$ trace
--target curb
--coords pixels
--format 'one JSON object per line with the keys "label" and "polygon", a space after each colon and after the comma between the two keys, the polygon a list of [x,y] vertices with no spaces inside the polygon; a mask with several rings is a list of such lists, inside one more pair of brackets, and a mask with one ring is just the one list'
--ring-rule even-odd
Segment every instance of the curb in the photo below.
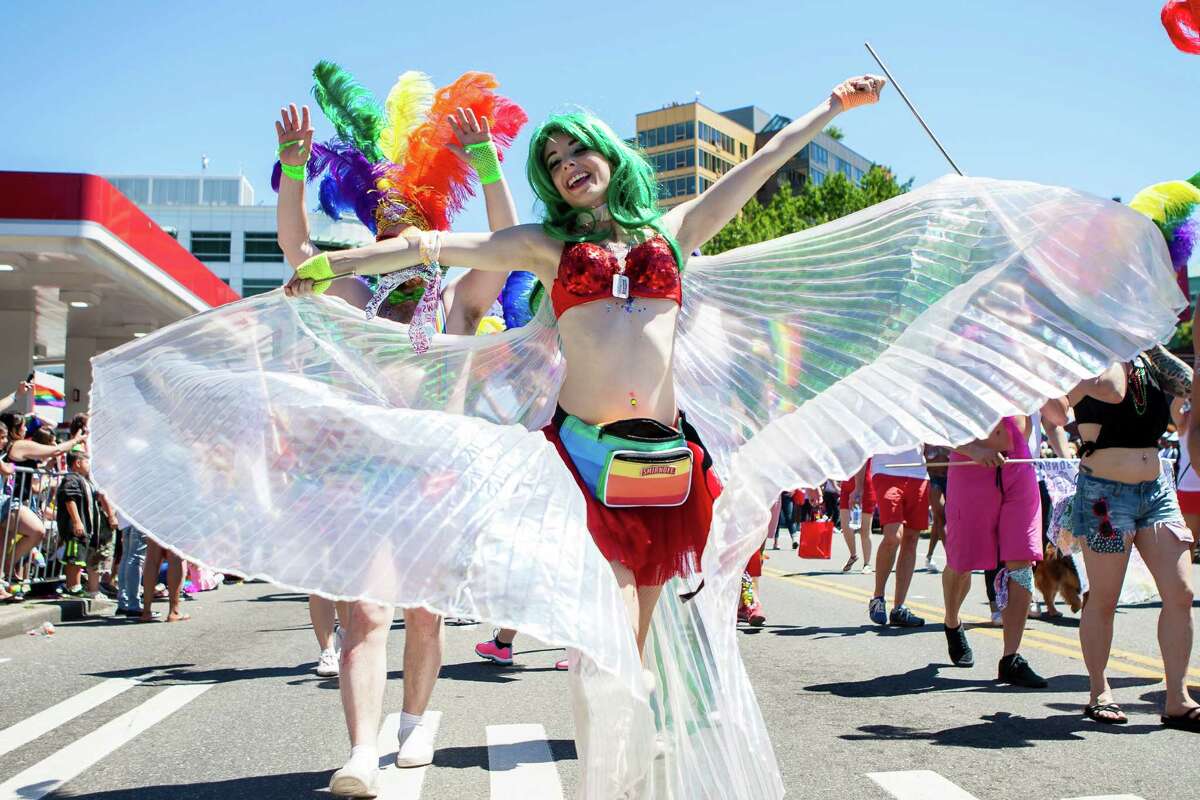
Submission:
{"label": "curb", "polygon": [[56,624],[110,614],[115,608],[115,603],[108,600],[72,599],[29,600],[19,606],[8,609],[0,607],[0,639],[27,634],[29,630],[40,627],[45,622]]}

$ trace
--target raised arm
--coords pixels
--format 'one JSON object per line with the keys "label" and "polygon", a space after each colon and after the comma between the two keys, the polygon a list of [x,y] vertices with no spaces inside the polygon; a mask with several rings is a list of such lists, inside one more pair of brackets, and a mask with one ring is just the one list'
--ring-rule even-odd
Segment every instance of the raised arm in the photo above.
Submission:
{"label": "raised arm", "polygon": [[[440,233],[440,262],[474,270],[507,273],[515,269],[532,270],[547,286],[552,283],[557,265],[557,251],[553,243],[542,231],[540,225],[520,225],[492,233]],[[297,270],[297,276],[284,288],[289,296],[311,294],[315,287],[319,294],[334,275],[365,275],[387,273],[422,263],[419,240],[402,236],[355,249],[321,254],[309,260]]]}
{"label": "raised arm", "polygon": [[682,252],[692,252],[718,233],[723,226],[730,221],[767,181],[846,108],[876,101],[886,81],[880,77],[867,75],[851,79],[838,86],[831,95],[806,114],[792,122],[747,160],[736,166],[698,197],[671,210],[664,219],[668,229],[674,231]]}
{"label": "raised arm", "polygon": [[[482,185],[490,230],[494,232],[518,225],[518,218],[515,203],[498,161],[494,158],[495,150],[491,137],[490,121],[486,117],[479,121],[472,110],[459,108],[456,114],[448,118],[459,145],[449,145],[451,151],[474,168]],[[504,285],[508,273],[471,270],[445,292],[447,311],[446,328],[448,332],[469,335],[474,333],[487,310],[492,306]]]}
{"label": "raised arm", "polygon": [[1112,365],[1097,377],[1080,382],[1069,394],[1068,399],[1073,407],[1083,398],[1089,396],[1102,402],[1111,403],[1120,403],[1124,398],[1127,382],[1127,378],[1123,364],[1117,363]]}

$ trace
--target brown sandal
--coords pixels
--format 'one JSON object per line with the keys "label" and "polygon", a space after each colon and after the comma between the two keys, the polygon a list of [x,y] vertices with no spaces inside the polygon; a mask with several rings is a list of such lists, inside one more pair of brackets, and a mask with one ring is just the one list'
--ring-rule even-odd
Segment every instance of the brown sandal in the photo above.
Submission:
{"label": "brown sandal", "polygon": [[[1128,723],[1128,719],[1117,703],[1101,703],[1085,706],[1084,713],[1086,717],[1102,724],[1121,725]],[[1107,714],[1115,716],[1099,716],[1102,714]],[[1120,715],[1118,718],[1114,715]]]}

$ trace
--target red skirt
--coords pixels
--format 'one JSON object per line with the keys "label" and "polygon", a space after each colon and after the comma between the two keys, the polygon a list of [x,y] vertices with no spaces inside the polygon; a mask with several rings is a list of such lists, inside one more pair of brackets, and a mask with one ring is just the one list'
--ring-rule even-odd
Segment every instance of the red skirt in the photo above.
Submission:
{"label": "red skirt", "polygon": [[721,491],[721,484],[712,468],[712,462],[693,427],[681,415],[681,427],[698,468],[694,470],[689,498],[683,505],[673,507],[609,508],[599,501],[585,485],[560,438],[557,424],[553,423],[543,429],[544,436],[554,445],[573,476],[586,501],[588,528],[601,554],[608,560],[618,562],[633,572],[637,586],[659,586],[673,577],[689,575],[699,570],[701,557],[711,524],[713,504]]}

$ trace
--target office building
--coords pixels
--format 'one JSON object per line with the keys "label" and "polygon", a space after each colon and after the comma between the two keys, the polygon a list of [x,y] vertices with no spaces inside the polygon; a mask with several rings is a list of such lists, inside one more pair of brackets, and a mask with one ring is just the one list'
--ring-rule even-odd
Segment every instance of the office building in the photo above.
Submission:
{"label": "office building", "polygon": [[[285,262],[276,238],[276,209],[274,205],[255,205],[255,190],[244,176],[229,177],[199,174],[182,176],[140,175],[108,176],[111,183],[230,287],[243,296],[250,296],[268,291],[282,285],[293,273]],[[320,212],[308,211],[311,236],[315,243],[326,249],[342,249],[373,241],[372,235],[355,220],[332,221]],[[308,193],[310,207],[315,204],[315,190]]]}
{"label": "office building", "polygon": [[[670,207],[697,196],[720,177],[760,148],[793,120],[752,105],[718,113],[697,101],[688,103],[676,103],[655,111],[638,114],[636,118],[636,142],[646,153],[657,172],[661,205]],[[759,202],[767,204],[782,185],[789,185],[796,193],[808,180],[819,186],[833,173],[840,172],[857,185],[873,162],[822,132],[764,185],[757,195]]]}

